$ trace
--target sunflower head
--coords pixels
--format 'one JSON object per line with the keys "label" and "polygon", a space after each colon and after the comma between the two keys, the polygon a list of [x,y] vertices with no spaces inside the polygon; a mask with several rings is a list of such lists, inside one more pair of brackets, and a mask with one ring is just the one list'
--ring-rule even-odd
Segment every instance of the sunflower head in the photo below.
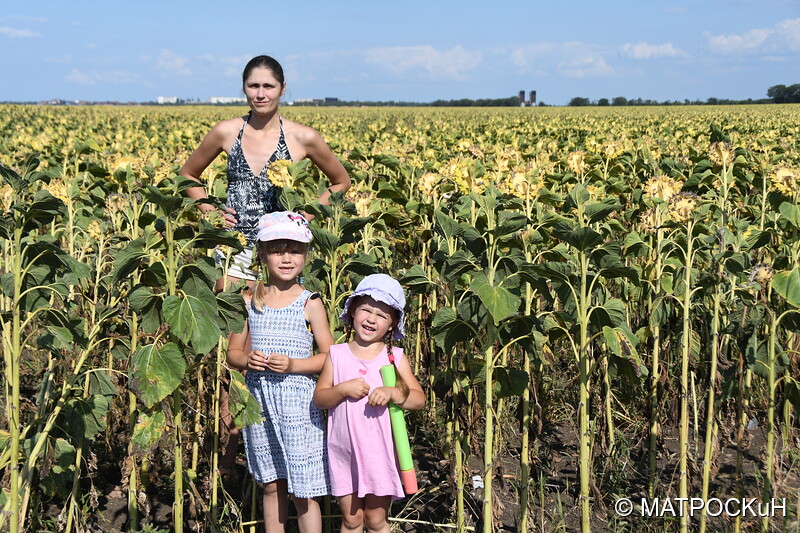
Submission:
{"label": "sunflower head", "polygon": [[267,174],[270,181],[275,185],[282,188],[290,188],[293,184],[293,178],[289,171],[289,166],[291,166],[292,162],[288,160],[277,160],[270,163],[267,170]]}
{"label": "sunflower head", "polygon": [[115,160],[112,166],[112,174],[118,172],[132,172],[138,168],[138,162],[134,158],[127,156],[122,156]]}
{"label": "sunflower head", "polygon": [[800,179],[800,173],[798,170],[784,167],[779,167],[771,174],[771,181],[774,189],[787,196],[792,196],[797,192],[798,182]]}
{"label": "sunflower head", "polygon": [[102,239],[103,235],[102,229],[100,223],[96,218],[89,223],[87,230],[89,237],[96,241],[100,241]]}
{"label": "sunflower head", "polygon": [[749,278],[751,282],[755,282],[761,285],[769,283],[772,279],[774,275],[774,269],[769,265],[765,263],[762,263],[755,266],[752,270]]}
{"label": "sunflower head", "polygon": [[6,211],[10,209],[13,203],[14,193],[13,188],[7,185],[2,185],[4,186],[0,186],[0,205],[3,211]]}
{"label": "sunflower head", "polygon": [[66,203],[70,201],[70,197],[67,185],[63,181],[54,179],[48,184],[43,187],[53,196]]}
{"label": "sunflower head", "polygon": [[662,213],[655,207],[651,207],[643,212],[640,217],[640,225],[643,231],[649,233],[655,233],[662,224]]}
{"label": "sunflower head", "polygon": [[426,197],[432,196],[443,178],[438,174],[429,172],[420,176],[417,183],[419,191]]}
{"label": "sunflower head", "polygon": [[735,152],[730,143],[720,142],[714,142],[709,147],[709,157],[712,163],[716,166],[730,166],[733,162],[736,156]]}
{"label": "sunflower head", "polygon": [[582,174],[586,172],[588,166],[585,161],[585,153],[582,151],[576,151],[569,154],[567,158],[567,167],[571,170],[576,174]]}
{"label": "sunflower head", "polygon": [[603,145],[602,150],[603,156],[607,159],[612,160],[617,158],[624,153],[625,149],[625,145],[623,141],[618,140],[608,142]]}
{"label": "sunflower head", "polygon": [[672,197],[681,190],[682,186],[681,182],[665,175],[658,175],[653,177],[645,184],[644,191],[645,195],[652,198],[657,198],[665,202],[669,202]]}
{"label": "sunflower head", "polygon": [[688,220],[698,204],[699,198],[696,194],[689,192],[681,192],[672,196],[670,200],[668,209],[671,216],[676,222],[684,222]]}

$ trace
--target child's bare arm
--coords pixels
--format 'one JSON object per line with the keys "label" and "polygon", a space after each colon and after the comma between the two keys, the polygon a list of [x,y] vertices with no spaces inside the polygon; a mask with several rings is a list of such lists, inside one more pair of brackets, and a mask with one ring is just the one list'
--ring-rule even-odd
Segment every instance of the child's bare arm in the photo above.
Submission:
{"label": "child's bare arm", "polygon": [[398,373],[403,379],[408,386],[409,392],[404,401],[398,402],[394,402],[401,408],[409,410],[418,410],[423,408],[425,404],[425,396],[420,384],[414,375],[407,358],[403,357],[398,362],[396,369]]}
{"label": "child's bare arm", "polygon": [[[329,349],[333,342],[333,337],[328,322],[325,308],[321,298],[309,298],[306,303],[305,310],[305,316],[311,327],[311,330],[318,348],[319,353],[306,359],[291,359],[285,363],[287,367],[285,372],[315,374],[321,371]],[[276,371],[280,370],[272,369]]]}
{"label": "child's bare arm", "polygon": [[313,397],[313,401],[318,409],[329,409],[334,407],[347,398],[360,399],[366,396],[369,392],[369,387],[363,378],[359,378],[346,381],[334,386],[333,383],[333,370],[329,354],[325,360],[322,370],[318,379]]}
{"label": "child's bare arm", "polygon": [[246,370],[248,365],[248,355],[250,351],[250,339],[248,325],[246,321],[242,333],[231,333],[228,337],[228,349],[226,355],[227,363],[232,367],[241,371]]}

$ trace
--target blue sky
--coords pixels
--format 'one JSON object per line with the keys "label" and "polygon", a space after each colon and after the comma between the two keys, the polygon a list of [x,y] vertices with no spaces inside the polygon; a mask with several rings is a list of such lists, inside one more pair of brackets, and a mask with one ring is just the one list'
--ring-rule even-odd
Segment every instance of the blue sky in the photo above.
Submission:
{"label": "blue sky", "polygon": [[0,10],[0,101],[36,101],[56,98],[90,100],[153,101],[158,95],[205,100],[212,96],[241,96],[241,70],[250,57],[264,53],[276,58],[285,66],[288,99],[330,97],[348,100],[394,100],[428,102],[436,99],[499,98],[515,95],[520,90],[536,90],[539,101],[561,106],[577,95],[591,99],[621,97],[659,100],[764,98],[770,85],[800,83],[800,0],[549,1],[474,1],[332,2],[204,2],[143,1],[125,3],[47,0],[6,3]]}

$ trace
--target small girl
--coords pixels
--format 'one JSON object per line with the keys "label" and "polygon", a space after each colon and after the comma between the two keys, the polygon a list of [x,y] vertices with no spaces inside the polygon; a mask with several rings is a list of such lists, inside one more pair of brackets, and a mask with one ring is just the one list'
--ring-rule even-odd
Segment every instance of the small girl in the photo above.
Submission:
{"label": "small girl", "polygon": [[[263,422],[245,427],[243,433],[249,471],[264,486],[263,505],[266,532],[284,531],[288,504],[287,494],[292,493],[300,531],[306,533],[321,531],[321,512],[315,497],[329,494],[328,467],[325,451],[323,417],[312,401],[315,383],[313,375],[322,369],[326,353],[334,342],[320,296],[303,288],[296,280],[303,270],[312,236],[304,216],[288,212],[273,212],[260,217],[256,251],[260,261],[268,270],[269,282],[257,282],[248,305],[249,317],[243,333],[232,335],[227,356],[229,364],[247,372],[245,378],[248,387],[262,408]],[[321,353],[312,356],[314,340]]]}
{"label": "small girl", "polygon": [[[405,301],[404,291],[397,281],[385,274],[376,274],[365,277],[346,301],[341,318],[346,326],[348,340],[353,333],[353,341],[331,346],[314,393],[314,402],[319,409],[328,409],[328,455],[332,494],[338,498],[343,515],[341,532],[361,531],[365,522],[370,533],[389,533],[388,514],[390,501],[404,496],[392,435],[387,404],[391,402],[405,409],[419,410],[424,406],[424,394],[401,348],[392,346],[392,342],[404,338],[403,322]],[[396,365],[397,383],[394,387],[383,386],[379,367],[389,364]]]}

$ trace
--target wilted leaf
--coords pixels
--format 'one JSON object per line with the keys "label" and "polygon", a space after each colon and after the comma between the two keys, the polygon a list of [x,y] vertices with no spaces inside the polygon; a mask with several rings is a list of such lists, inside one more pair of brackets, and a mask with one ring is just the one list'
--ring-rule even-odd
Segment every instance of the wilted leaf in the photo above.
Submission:
{"label": "wilted leaf", "polygon": [[160,439],[167,434],[168,430],[165,413],[161,410],[151,413],[140,413],[134,428],[131,438],[131,442],[134,452],[140,454],[146,454],[157,445]]}
{"label": "wilted leaf", "polygon": [[131,362],[130,382],[133,390],[146,406],[150,408],[168,396],[181,384],[186,368],[186,362],[177,345],[170,343],[160,348],[153,344],[142,347],[133,355]]}
{"label": "wilted leaf", "polygon": [[231,377],[229,389],[229,408],[234,420],[236,427],[243,428],[249,425],[259,423],[263,420],[262,409],[255,398],[250,392],[241,373],[231,369]]}

